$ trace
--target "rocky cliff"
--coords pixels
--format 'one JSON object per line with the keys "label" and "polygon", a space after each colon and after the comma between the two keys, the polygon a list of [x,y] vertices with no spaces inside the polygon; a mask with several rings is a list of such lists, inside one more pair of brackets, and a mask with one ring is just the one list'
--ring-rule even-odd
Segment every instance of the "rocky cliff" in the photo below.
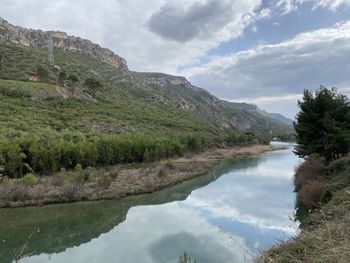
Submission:
{"label": "rocky cliff", "polygon": [[110,50],[102,47],[88,40],[73,36],[69,36],[66,32],[52,31],[46,31],[22,28],[18,26],[14,26],[10,24],[4,19],[0,18],[0,41],[17,43],[26,46],[47,48],[50,42],[51,42],[54,48],[58,48],[72,52],[79,52],[95,59],[98,59],[124,72],[129,73],[129,70],[127,66],[126,60],[117,55]]}

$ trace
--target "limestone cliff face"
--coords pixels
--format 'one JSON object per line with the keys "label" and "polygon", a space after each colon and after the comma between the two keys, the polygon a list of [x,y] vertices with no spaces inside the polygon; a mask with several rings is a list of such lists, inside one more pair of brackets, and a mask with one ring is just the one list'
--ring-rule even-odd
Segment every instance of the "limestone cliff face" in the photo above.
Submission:
{"label": "limestone cliff face", "polygon": [[100,60],[124,72],[130,73],[125,60],[108,49],[102,47],[88,40],[77,37],[67,35],[65,32],[46,31],[22,28],[23,27],[14,26],[10,24],[4,19],[0,18],[0,41],[12,42],[27,46],[40,47],[47,47],[49,42],[52,41],[53,47],[72,52],[78,52],[89,56],[92,58]]}

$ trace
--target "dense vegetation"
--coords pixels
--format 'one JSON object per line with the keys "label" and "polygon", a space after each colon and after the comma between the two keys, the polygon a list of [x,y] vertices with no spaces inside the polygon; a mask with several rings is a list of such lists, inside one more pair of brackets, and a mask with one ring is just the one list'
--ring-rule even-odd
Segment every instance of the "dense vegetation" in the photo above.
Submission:
{"label": "dense vegetation", "polygon": [[306,161],[297,168],[294,180],[297,197],[297,217],[303,226],[310,210],[317,209],[324,203],[328,202],[332,198],[332,193],[326,189],[326,178],[332,176],[332,173],[327,172],[326,166],[333,160],[335,160],[348,154],[350,150],[350,103],[347,97],[337,92],[335,88],[329,89],[323,86],[314,93],[305,89],[303,100],[298,102],[300,109],[295,125],[297,146],[296,153],[302,157],[306,157]]}
{"label": "dense vegetation", "polygon": [[226,144],[231,145],[243,145],[255,143],[266,143],[270,138],[256,136],[252,133],[241,133],[232,129],[222,130],[209,121],[183,111],[162,97],[162,92],[107,64],[78,53],[69,53],[55,48],[55,65],[50,65],[47,61],[47,50],[10,44],[0,43],[1,64],[0,73],[0,143],[0,172],[10,177],[22,177],[28,173],[51,174],[62,169],[74,169],[77,165],[83,168],[135,162],[149,162],[174,156],[181,156],[187,151],[198,151],[211,146]]}
{"label": "dense vegetation", "polygon": [[348,262],[350,255],[350,194],[350,161],[349,152],[350,130],[350,107],[348,99],[343,95],[337,93],[335,89],[329,89],[322,87],[314,93],[305,90],[303,101],[299,102],[300,110],[295,127],[297,132],[296,137],[299,144],[296,149],[296,153],[305,158],[305,162],[300,165],[296,170],[294,178],[295,190],[297,196],[296,209],[296,219],[300,222],[301,234],[292,240],[281,244],[264,253],[260,258],[258,262]]}
{"label": "dense vegetation", "polygon": [[296,141],[298,145],[296,148],[296,153],[303,158],[312,154],[317,154],[323,157],[327,160],[333,160],[345,155],[350,151],[350,103],[347,97],[339,93],[334,89],[329,89],[322,87],[314,93],[306,89],[304,93],[303,101],[299,102],[300,112],[297,116],[297,122],[295,123],[296,137]]}
{"label": "dense vegetation", "polygon": [[55,172],[63,168],[72,169],[79,165],[83,168],[116,164],[138,162],[149,162],[171,157],[176,156],[182,156],[185,151],[192,150],[201,150],[205,144],[203,138],[191,136],[168,138],[169,139],[155,138],[134,134],[102,136],[96,136],[88,138],[80,134],[63,133],[61,136],[46,134],[41,136],[35,135],[30,135],[2,143],[1,149],[3,158],[4,170],[5,174],[11,177],[20,177],[33,171],[46,174]]}

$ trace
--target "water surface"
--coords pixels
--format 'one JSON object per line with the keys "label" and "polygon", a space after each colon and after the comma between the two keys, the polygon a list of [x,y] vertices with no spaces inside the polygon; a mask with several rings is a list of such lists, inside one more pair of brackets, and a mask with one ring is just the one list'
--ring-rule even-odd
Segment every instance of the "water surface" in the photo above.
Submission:
{"label": "water surface", "polygon": [[[291,146],[289,149],[266,153],[248,159],[223,161],[207,175],[190,180],[174,187],[151,194],[128,198],[118,201],[106,201],[56,205],[41,207],[0,210],[0,239],[10,238],[13,246],[19,248],[34,229],[40,228],[40,232],[33,235],[28,249],[31,254],[20,261],[27,263],[57,262],[78,263],[89,262],[93,263],[110,262],[135,263],[146,262],[178,262],[179,256],[185,252],[200,263],[208,263],[251,262],[256,254],[278,242],[296,234],[296,225],[289,220],[289,215],[293,212],[295,197],[293,193],[292,175],[295,167],[301,161],[293,155]],[[11,262],[9,251],[1,243],[0,250],[0,262]]]}

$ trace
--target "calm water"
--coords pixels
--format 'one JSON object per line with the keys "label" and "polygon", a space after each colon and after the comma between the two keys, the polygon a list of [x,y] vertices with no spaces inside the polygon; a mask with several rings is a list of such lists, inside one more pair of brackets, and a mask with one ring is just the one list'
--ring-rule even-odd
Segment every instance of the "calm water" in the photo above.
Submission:
{"label": "calm water", "polygon": [[[40,227],[40,232],[35,234],[29,244],[30,255],[20,261],[28,263],[47,262],[57,263],[102,262],[140,263],[157,262],[178,262],[179,256],[186,252],[199,263],[207,263],[251,262],[254,256],[261,250],[269,247],[276,242],[294,236],[297,228],[288,218],[293,211],[295,197],[293,193],[292,177],[294,168],[300,161],[290,149],[262,154],[252,158],[233,161],[224,161],[214,169],[208,175],[191,180],[174,187],[152,194],[129,198],[119,201],[107,201],[46,206],[34,208],[4,209],[0,210],[0,239],[10,238],[14,247],[20,247],[33,229]],[[11,262],[9,251],[1,243],[0,248],[0,262]]]}

